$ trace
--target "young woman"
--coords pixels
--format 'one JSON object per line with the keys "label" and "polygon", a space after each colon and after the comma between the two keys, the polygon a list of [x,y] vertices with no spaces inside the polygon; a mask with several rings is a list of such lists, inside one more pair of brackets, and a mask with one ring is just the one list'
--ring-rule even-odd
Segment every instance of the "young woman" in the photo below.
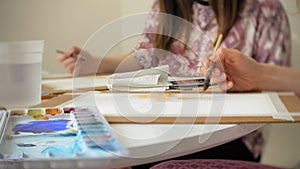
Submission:
{"label": "young woman", "polygon": [[[188,76],[200,76],[199,67],[201,64],[201,57],[208,53],[208,48],[212,49],[213,44],[204,44],[203,33],[214,42],[221,33],[224,35],[223,41],[220,47],[236,49],[258,61],[264,63],[276,64],[286,66],[290,66],[290,35],[289,24],[285,12],[283,8],[278,0],[182,0],[156,0],[152,7],[152,11],[149,15],[146,21],[144,34],[142,39],[131,54],[115,57],[103,57],[100,65],[96,64],[98,59],[86,54],[87,61],[80,63],[75,66],[76,60],[71,56],[79,54],[81,50],[73,46],[67,54],[59,56],[58,60],[63,63],[68,70],[75,75],[81,75],[95,73],[112,73],[116,71],[128,71],[165,65],[169,65],[171,75]],[[263,141],[261,132],[257,131],[245,137],[207,151],[194,154],[186,158],[219,158],[236,159],[258,161]],[[174,19],[167,18],[158,13],[164,13],[174,15],[184,19],[195,26],[191,29],[187,29]],[[93,72],[88,69],[92,67],[96,67]]]}

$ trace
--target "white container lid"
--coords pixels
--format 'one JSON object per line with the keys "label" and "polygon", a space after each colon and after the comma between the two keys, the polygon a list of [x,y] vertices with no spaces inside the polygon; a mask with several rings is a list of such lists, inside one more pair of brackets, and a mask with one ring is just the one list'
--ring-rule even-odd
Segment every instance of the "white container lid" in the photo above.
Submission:
{"label": "white container lid", "polygon": [[0,64],[2,63],[6,64],[11,63],[28,63],[41,62],[42,60],[42,56],[44,48],[44,41],[42,40],[35,40],[31,41],[14,41],[0,42]]}

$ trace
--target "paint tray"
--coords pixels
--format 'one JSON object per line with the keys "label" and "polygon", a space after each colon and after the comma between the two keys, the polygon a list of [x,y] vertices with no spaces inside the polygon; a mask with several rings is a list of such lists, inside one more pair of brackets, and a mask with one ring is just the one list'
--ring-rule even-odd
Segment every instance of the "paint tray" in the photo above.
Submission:
{"label": "paint tray", "polygon": [[107,158],[112,159],[128,154],[128,151],[122,146],[108,123],[96,107],[66,107],[62,108],[45,108],[31,109],[9,110],[0,110],[0,164],[4,161],[9,162],[9,161],[44,160],[80,159],[99,158],[103,159]]}

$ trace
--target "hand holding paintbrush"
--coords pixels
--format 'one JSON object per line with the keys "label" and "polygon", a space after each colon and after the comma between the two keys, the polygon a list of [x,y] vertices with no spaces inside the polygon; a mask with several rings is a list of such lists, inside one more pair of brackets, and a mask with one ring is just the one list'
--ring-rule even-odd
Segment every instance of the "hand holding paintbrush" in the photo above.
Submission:
{"label": "hand holding paintbrush", "polygon": [[91,75],[95,75],[98,71],[99,66],[102,59],[101,58],[92,56],[90,53],[78,47],[74,46],[73,46],[66,52],[65,52],[61,50],[56,50],[57,53],[62,54],[57,57],[57,60],[63,64],[64,66],[72,75],[77,76]]}
{"label": "hand holding paintbrush", "polygon": [[87,57],[88,56],[84,56],[84,59],[80,59],[78,58],[83,58],[83,56],[78,57],[80,53],[81,55],[82,53],[82,49],[78,47],[74,46],[72,47],[70,47],[68,51],[56,50],[57,53],[62,54],[57,57],[57,60],[62,63],[67,70],[72,74],[74,73],[74,71],[75,67],[79,67],[75,65],[77,65],[88,62]]}

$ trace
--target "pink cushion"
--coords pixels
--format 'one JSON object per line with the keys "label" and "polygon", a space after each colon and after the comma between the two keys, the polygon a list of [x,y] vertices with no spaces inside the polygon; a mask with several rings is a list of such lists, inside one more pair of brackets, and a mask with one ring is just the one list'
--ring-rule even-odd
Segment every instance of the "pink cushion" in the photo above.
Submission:
{"label": "pink cushion", "polygon": [[231,160],[173,160],[169,161],[166,161],[152,167],[150,168],[153,169],[281,169],[283,168],[274,167],[261,164],[252,162],[239,161]]}

